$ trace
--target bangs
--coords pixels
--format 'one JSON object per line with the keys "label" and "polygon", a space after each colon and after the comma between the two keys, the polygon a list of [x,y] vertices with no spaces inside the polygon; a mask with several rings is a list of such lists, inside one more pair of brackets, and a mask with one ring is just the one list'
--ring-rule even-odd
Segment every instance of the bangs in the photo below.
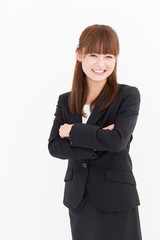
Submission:
{"label": "bangs", "polygon": [[112,54],[116,57],[119,53],[119,48],[117,38],[115,37],[115,33],[111,32],[112,31],[107,31],[103,28],[99,28],[97,29],[92,29],[84,36],[83,41],[81,46],[84,51],[84,55],[91,53],[104,54]]}

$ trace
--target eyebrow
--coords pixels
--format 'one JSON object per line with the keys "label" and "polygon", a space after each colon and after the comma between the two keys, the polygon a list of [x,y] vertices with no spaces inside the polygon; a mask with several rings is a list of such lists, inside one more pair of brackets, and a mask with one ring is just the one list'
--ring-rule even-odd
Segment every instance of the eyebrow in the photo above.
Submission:
{"label": "eyebrow", "polygon": [[[109,53],[105,54],[101,54],[103,55],[110,55],[115,56],[113,54]],[[102,55],[100,54],[95,52],[90,53],[88,54],[95,54]]]}

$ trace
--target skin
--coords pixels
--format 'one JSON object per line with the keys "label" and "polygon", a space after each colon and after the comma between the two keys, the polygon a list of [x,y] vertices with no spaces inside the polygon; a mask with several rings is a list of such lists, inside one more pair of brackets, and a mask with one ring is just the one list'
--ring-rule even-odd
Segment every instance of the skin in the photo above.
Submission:
{"label": "skin", "polygon": [[[107,77],[111,75],[115,67],[115,64],[117,60],[117,57],[111,54],[100,54],[94,53],[88,54],[84,56],[83,52],[83,50],[81,54],[77,49],[76,52],[76,59],[82,63],[82,68],[84,72],[85,73],[89,91],[87,99],[86,104],[90,104],[98,95],[104,86],[107,80]],[[61,138],[65,138],[69,139],[69,134],[71,130],[71,129],[74,124],[70,124],[64,123],[66,124],[61,125],[59,129],[59,134]],[[96,74],[91,70],[106,70],[104,74],[102,75],[98,75]],[[110,129],[108,130],[113,130],[114,126],[114,123],[103,128],[105,130]]]}

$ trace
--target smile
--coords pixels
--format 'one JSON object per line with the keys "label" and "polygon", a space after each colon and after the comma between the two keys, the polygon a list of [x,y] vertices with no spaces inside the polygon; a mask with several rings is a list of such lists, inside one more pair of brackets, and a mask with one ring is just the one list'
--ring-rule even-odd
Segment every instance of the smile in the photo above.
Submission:
{"label": "smile", "polygon": [[98,70],[92,69],[92,71],[96,74],[101,75],[105,72],[107,71],[105,70]]}

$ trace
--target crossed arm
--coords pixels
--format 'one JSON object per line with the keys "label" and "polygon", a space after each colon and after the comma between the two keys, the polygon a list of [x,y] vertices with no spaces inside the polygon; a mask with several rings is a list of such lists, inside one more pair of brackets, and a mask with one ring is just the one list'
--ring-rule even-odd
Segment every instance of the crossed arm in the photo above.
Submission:
{"label": "crossed arm", "polygon": [[[61,138],[65,138],[69,140],[70,140],[70,138],[69,134],[71,130],[71,129],[74,124],[70,124],[64,123],[66,124],[61,125],[59,129],[59,134]],[[101,129],[108,130],[106,129],[113,130],[114,126],[114,124],[110,124],[112,125],[109,125]]]}
{"label": "crossed arm", "polygon": [[140,99],[140,95],[139,90],[135,87],[130,87],[126,92],[122,98],[120,107],[115,120],[114,124],[102,128],[96,125],[86,124],[81,123],[69,124],[65,123],[63,120],[61,104],[61,98],[59,97],[57,108],[56,110],[54,123],[50,134],[48,147],[51,155],[63,159],[72,158],[76,160],[85,159],[91,159],[97,157],[95,150],[98,151],[102,151],[119,152],[125,149],[129,141],[134,130],[136,124],[139,111]]}

